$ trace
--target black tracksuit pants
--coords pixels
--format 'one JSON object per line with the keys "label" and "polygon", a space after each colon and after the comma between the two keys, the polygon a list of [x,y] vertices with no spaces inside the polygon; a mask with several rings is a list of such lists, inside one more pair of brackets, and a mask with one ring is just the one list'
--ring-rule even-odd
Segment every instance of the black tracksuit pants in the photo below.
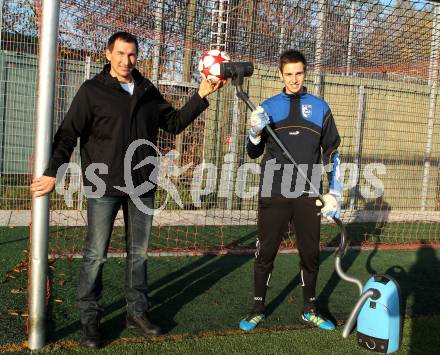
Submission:
{"label": "black tracksuit pants", "polygon": [[314,308],[315,292],[319,264],[320,218],[318,214],[320,210],[315,204],[317,197],[302,196],[298,198],[287,198],[280,196],[259,199],[258,218],[258,234],[257,247],[254,271],[255,293],[255,308],[261,311],[264,306],[268,281],[273,268],[273,264],[283,236],[287,229],[289,221],[292,220],[294,226],[300,259],[300,270],[303,289],[304,309]]}

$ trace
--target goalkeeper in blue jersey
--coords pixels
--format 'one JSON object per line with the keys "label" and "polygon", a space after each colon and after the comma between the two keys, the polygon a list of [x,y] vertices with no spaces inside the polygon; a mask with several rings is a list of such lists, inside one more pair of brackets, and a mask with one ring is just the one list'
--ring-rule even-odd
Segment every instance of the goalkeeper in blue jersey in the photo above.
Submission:
{"label": "goalkeeper in blue jersey", "polygon": [[[325,101],[308,93],[303,85],[306,72],[306,60],[302,53],[294,50],[287,50],[280,56],[279,75],[285,86],[282,92],[264,101],[252,114],[250,119],[251,125],[246,148],[250,158],[257,158],[264,154],[261,164],[261,171],[258,212],[258,235],[256,256],[254,270],[254,306],[249,315],[240,321],[240,328],[244,330],[253,330],[265,317],[265,302],[267,287],[275,258],[288,223],[292,221],[295,231],[300,260],[300,269],[304,304],[301,319],[326,330],[333,330],[336,326],[318,312],[315,305],[315,292],[319,265],[320,213],[330,219],[334,216],[339,217],[342,186],[339,171],[340,158],[337,150],[341,141],[330,109]],[[330,185],[330,192],[323,197],[326,205],[322,206],[313,190],[299,174],[294,166],[283,154],[281,150],[263,128],[269,124],[301,169],[316,188],[322,191],[321,176],[322,166],[321,159],[324,164]]]}

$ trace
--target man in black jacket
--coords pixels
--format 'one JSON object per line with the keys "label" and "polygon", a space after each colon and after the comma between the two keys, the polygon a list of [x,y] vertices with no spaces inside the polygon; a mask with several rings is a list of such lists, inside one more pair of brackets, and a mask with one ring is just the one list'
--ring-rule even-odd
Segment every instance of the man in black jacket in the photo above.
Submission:
{"label": "man in black jacket", "polygon": [[[107,256],[108,247],[114,221],[119,208],[123,208],[126,238],[126,275],[127,327],[140,329],[144,335],[158,335],[161,331],[148,317],[146,253],[153,215],[144,211],[153,211],[156,174],[155,165],[157,139],[159,128],[171,133],[179,133],[208,107],[207,96],[220,88],[224,82],[212,83],[206,80],[202,81],[196,94],[179,110],[175,110],[162,96],[153,84],[135,69],[138,52],[137,38],[127,32],[117,32],[109,38],[105,55],[109,62],[98,75],[82,84],[54,138],[52,157],[43,176],[34,178],[30,188],[34,198],[49,193],[54,189],[58,169],[68,162],[79,137],[84,186],[88,199],[88,232],[81,269],[78,291],[78,301],[83,329],[83,345],[93,348],[99,347],[101,342],[99,323],[103,310],[98,304],[102,291],[102,269]],[[127,149],[133,154],[131,161],[126,159]],[[126,186],[127,175],[131,177],[131,186]],[[140,200],[143,204],[140,209],[135,202]],[[143,164],[146,159],[154,164]],[[149,184],[144,189],[145,181]]]}

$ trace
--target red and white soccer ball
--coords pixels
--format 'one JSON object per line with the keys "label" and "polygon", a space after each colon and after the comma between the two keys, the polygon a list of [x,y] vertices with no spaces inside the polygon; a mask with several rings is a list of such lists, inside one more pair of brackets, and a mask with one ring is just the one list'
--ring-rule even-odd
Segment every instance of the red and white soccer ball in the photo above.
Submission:
{"label": "red and white soccer ball", "polygon": [[230,56],[224,52],[217,49],[213,49],[203,54],[199,62],[198,68],[203,78],[210,80],[212,82],[216,82],[223,79],[220,75],[220,64],[224,62],[230,62]]}

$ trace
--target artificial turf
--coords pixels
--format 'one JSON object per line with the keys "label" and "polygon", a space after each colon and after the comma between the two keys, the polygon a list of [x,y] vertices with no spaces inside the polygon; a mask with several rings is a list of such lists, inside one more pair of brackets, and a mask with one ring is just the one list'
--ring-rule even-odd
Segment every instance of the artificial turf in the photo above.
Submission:
{"label": "artificial turf", "polygon": [[[272,329],[258,330],[250,334],[236,333],[210,334],[193,338],[189,335],[176,338],[124,338],[116,340],[101,349],[98,353],[107,354],[180,354],[184,355],[203,354],[245,354],[262,355],[270,354],[277,355],[281,354],[298,355],[349,355],[356,354],[365,355],[373,353],[357,346],[354,332],[348,339],[342,339],[340,331],[326,332],[314,328],[302,329]],[[440,341],[437,334],[440,329],[440,316],[432,316],[430,317],[421,317],[405,320],[402,343],[397,355],[409,354],[414,355],[437,355],[440,348]],[[41,351],[59,354],[95,354],[97,351],[88,351],[80,347],[77,342],[54,343]]]}
{"label": "artificial turf", "polygon": [[[250,309],[253,291],[252,281],[253,258],[244,256],[166,257],[151,257],[149,263],[149,280],[152,319],[165,330],[166,336],[160,341],[131,345],[109,345],[108,351],[118,351],[119,347],[127,347],[126,351],[187,353],[213,349],[204,353],[248,353],[255,347],[254,353],[343,354],[353,354],[354,340],[341,340],[340,331],[329,334],[312,329],[273,331],[279,327],[298,327],[302,294],[299,286],[298,255],[277,256],[267,299],[269,316],[259,329],[258,335],[243,335],[238,329],[238,321]],[[374,250],[366,252],[349,252],[343,260],[343,268],[365,282],[372,273],[386,272],[395,277],[401,285],[406,317],[440,314],[440,252],[427,248],[414,252]],[[1,350],[24,341],[27,297],[27,231],[22,228],[2,229],[0,241],[1,281],[0,338]],[[80,326],[75,305],[75,293],[78,280],[80,260],[57,259],[50,267],[51,293],[48,303],[49,314],[48,337],[52,352],[55,345],[78,340],[80,336]],[[107,261],[104,272],[104,296],[102,300],[107,313],[103,321],[103,332],[107,343],[121,338],[132,338],[138,334],[123,329],[125,304],[124,297],[124,259],[112,258]],[[318,305],[323,312],[340,323],[346,319],[357,298],[357,290],[354,285],[341,281],[334,271],[334,256],[330,254],[321,254],[321,269],[318,282]],[[407,353],[417,353],[418,349],[438,350],[439,317],[435,316],[406,321],[407,335],[404,339]],[[219,332],[229,334],[221,337],[213,335]],[[81,351],[75,347],[70,351]],[[173,336],[181,340],[173,340]]]}

